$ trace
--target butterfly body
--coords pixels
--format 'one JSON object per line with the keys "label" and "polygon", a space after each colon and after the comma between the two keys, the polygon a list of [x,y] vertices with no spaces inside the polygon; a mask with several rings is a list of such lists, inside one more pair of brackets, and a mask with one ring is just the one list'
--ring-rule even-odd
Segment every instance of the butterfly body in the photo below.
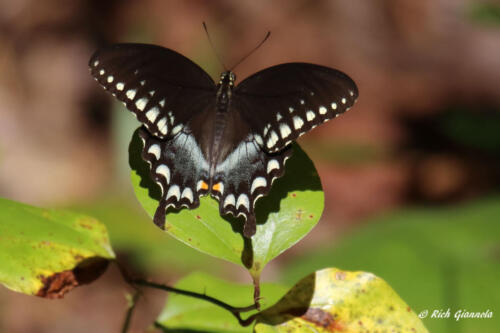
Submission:
{"label": "butterfly body", "polygon": [[89,62],[91,73],[101,85],[125,104],[143,125],[139,133],[144,143],[142,157],[150,164],[152,177],[163,191],[154,219],[155,223],[163,229],[167,207],[192,209],[199,206],[199,196],[210,195],[219,200],[220,215],[230,214],[245,217],[244,236],[249,238],[256,232],[255,203],[259,198],[268,194],[274,180],[283,175],[285,163],[292,153],[290,144],[301,135],[326,121],[339,115],[352,106],[358,95],[356,85],[348,76],[336,70],[322,66],[303,63],[293,63],[278,65],[254,74],[235,86],[235,75],[229,71],[223,73],[217,85],[202,69],[180,54],[158,46],[142,44],[116,44],[96,52]]}

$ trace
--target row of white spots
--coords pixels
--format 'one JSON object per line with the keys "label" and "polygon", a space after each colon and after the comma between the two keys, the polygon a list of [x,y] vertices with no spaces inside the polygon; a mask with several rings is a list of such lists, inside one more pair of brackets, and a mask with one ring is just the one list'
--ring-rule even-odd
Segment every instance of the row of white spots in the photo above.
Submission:
{"label": "row of white spots", "polygon": [[194,199],[193,191],[188,187],[184,188],[181,195],[181,191],[179,186],[174,184],[170,186],[168,191],[166,195],[166,200],[168,200],[173,197],[175,197],[177,201],[181,200],[182,199],[186,199],[191,203],[193,203]]}
{"label": "row of white spots", "polygon": [[249,199],[247,195],[245,194],[241,194],[239,195],[237,201],[233,194],[229,194],[224,200],[223,207],[226,208],[226,207],[231,205],[237,208],[237,209],[242,206],[246,208],[248,210],[250,210]]}

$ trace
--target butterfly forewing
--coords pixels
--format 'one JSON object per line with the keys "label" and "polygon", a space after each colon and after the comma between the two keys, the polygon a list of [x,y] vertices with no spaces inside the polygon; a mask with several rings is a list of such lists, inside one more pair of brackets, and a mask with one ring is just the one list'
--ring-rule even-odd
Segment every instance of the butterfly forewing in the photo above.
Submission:
{"label": "butterfly forewing", "polygon": [[279,151],[306,132],[348,110],[354,103],[359,95],[355,82],[342,72],[329,68],[317,65],[302,63],[290,63],[271,67],[255,74],[246,79],[235,88],[234,97],[234,102],[242,111],[242,115],[251,126],[256,135],[257,140],[264,150],[271,153]]}
{"label": "butterfly forewing", "polygon": [[197,110],[193,108],[186,108],[186,101],[195,104],[212,101],[215,93],[215,86],[213,80],[201,68],[185,57],[171,50],[157,46],[144,44],[117,44],[101,49],[92,56],[89,63],[91,73],[98,82],[126,105],[147,128],[154,135],[162,138],[171,137],[179,132]]}

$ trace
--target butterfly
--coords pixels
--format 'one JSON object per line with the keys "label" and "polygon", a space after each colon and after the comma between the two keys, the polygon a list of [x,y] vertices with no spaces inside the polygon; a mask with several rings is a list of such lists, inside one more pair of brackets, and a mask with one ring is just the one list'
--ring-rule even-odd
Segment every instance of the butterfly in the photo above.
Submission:
{"label": "butterfly", "polygon": [[210,195],[219,201],[220,215],[244,216],[245,221],[243,233],[248,239],[256,233],[255,203],[258,199],[268,194],[274,180],[284,175],[285,162],[292,155],[291,143],[300,136],[321,124],[349,110],[358,97],[358,90],[353,80],[345,74],[332,68],[306,63],[285,63],[265,69],[252,75],[236,85],[234,72],[224,71],[217,83],[200,67],[179,53],[156,45],[124,43],[111,45],[96,51],[89,61],[90,73],[101,85],[126,106],[142,124],[139,135],[143,142],[142,158],[150,164],[150,175],[161,189],[161,198],[153,219],[160,228],[164,228],[167,208],[172,207],[178,209],[185,207],[192,209],[200,205],[200,196]]}

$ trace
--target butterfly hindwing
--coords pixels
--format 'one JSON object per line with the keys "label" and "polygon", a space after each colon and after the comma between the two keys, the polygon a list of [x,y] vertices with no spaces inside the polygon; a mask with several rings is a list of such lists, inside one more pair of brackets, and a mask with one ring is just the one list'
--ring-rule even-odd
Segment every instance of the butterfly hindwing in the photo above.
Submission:
{"label": "butterfly hindwing", "polygon": [[220,150],[228,153],[218,160],[213,179],[212,195],[217,198],[221,215],[230,214],[234,216],[241,216],[245,217],[244,233],[245,237],[251,237],[256,232],[255,205],[259,198],[268,194],[275,179],[283,175],[286,160],[291,156],[293,150],[289,147],[277,153],[271,154],[263,150],[253,134],[246,134],[251,130],[238,113],[232,113],[236,118],[230,118],[234,129],[228,129],[225,133],[223,146]]}
{"label": "butterfly hindwing", "polygon": [[154,222],[162,228],[164,227],[166,210],[170,207],[177,209],[184,207],[191,209],[198,207],[200,202],[199,197],[208,193],[208,188],[206,185],[208,181],[208,164],[200,150],[194,137],[189,132],[183,131],[179,133],[171,140],[162,140],[152,135],[143,127],[139,131],[139,135],[143,142],[142,158],[149,163],[151,178],[161,187],[161,195],[160,202],[154,217]]}
{"label": "butterfly hindwing", "polygon": [[246,79],[235,88],[234,95],[234,102],[242,110],[242,114],[255,132],[259,134],[257,138],[262,148],[271,153],[279,151],[303,134],[328,120],[333,118],[346,111],[353,105],[358,95],[358,91],[354,81],[342,72],[322,66],[303,63],[289,63],[271,67],[255,74]]}
{"label": "butterfly hindwing", "polygon": [[[115,44],[105,48],[101,49],[94,54],[89,62],[91,73],[98,82],[124,104],[148,129],[150,133],[162,138],[171,137],[178,133],[188,121],[197,111],[196,106],[213,97],[215,93],[215,84],[208,74],[190,60],[176,52],[159,46],[140,44]],[[186,101],[190,101],[192,107],[186,107]]]}

